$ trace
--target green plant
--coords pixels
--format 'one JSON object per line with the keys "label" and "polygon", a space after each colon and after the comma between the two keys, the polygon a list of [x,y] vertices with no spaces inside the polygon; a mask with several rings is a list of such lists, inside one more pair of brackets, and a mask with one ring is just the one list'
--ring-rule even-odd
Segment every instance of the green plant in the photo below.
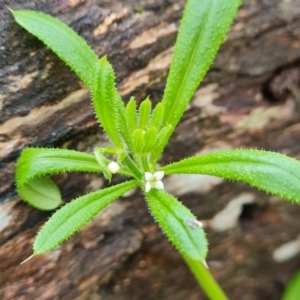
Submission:
{"label": "green plant", "polygon": [[287,286],[281,299],[284,300],[297,300],[299,299],[300,291],[300,271],[297,271],[294,275],[290,280]]}
{"label": "green plant", "polygon": [[[131,178],[131,180],[82,196],[63,206],[47,221],[38,234],[33,245],[34,255],[42,254],[51,250],[67,239],[109,204],[127,191],[138,186],[143,192],[148,206],[152,215],[168,238],[181,254],[203,289],[211,299],[228,299],[204,265],[207,252],[207,241],[201,224],[191,212],[175,198],[164,190],[162,179],[164,175],[183,173],[188,174],[207,174],[244,182],[267,192],[295,202],[299,201],[298,195],[300,191],[300,163],[293,159],[277,153],[255,150],[241,150],[219,151],[188,158],[157,169],[157,163],[171,135],[183,114],[191,98],[207,71],[224,39],[239,6],[240,0],[225,1],[221,0],[188,0],[184,13],[162,101],[153,108],[148,98],[143,101],[138,109],[133,97],[125,106],[115,87],[114,72],[106,57],[99,59],[86,43],[67,26],[51,16],[36,12],[21,10],[12,12],[16,21],[27,30],[41,40],[72,68],[91,91],[94,108],[99,122],[114,146],[105,148],[96,148],[93,155],[70,150],[58,149],[28,148],[23,150],[17,164],[16,174],[17,188],[21,197],[36,208],[47,210],[55,209],[63,203],[57,186],[46,175],[59,172],[84,171],[102,173],[109,182],[113,174],[117,173]],[[116,157],[115,161],[108,159],[112,154]]]}

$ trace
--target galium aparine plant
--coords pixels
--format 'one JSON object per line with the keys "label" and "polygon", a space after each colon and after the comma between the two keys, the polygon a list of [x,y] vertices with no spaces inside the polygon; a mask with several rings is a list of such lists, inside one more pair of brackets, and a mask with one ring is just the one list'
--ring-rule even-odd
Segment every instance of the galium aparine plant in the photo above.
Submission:
{"label": "galium aparine plant", "polygon": [[154,108],[148,97],[138,107],[133,96],[125,106],[116,88],[114,72],[105,55],[100,60],[82,38],[60,21],[44,13],[27,10],[11,11],[17,23],[41,40],[73,70],[91,91],[93,105],[100,124],[114,146],[103,148],[95,148],[94,155],[66,149],[28,148],[24,149],[17,163],[16,174],[17,189],[20,196],[31,205],[41,210],[54,210],[63,204],[59,189],[46,175],[60,172],[83,171],[102,173],[109,182],[114,174],[119,174],[129,177],[127,181],[82,196],[59,208],[40,230],[36,237],[33,247],[33,255],[39,255],[50,251],[66,240],[108,205],[133,188],[140,187],[144,195],[151,214],[167,237],[180,253],[204,290],[211,299],[227,299],[224,293],[211,276],[205,265],[208,244],[201,224],[185,206],[165,190],[163,182],[164,176],[175,174],[207,174],[244,182],[267,192],[294,202],[299,202],[300,188],[300,162],[281,154],[257,150],[236,150],[218,151],[192,157],[161,167],[157,164],[162,153],[193,95],[205,75],[226,35],[240,5],[240,0],[188,0],[184,12],[179,31],[163,97]]}

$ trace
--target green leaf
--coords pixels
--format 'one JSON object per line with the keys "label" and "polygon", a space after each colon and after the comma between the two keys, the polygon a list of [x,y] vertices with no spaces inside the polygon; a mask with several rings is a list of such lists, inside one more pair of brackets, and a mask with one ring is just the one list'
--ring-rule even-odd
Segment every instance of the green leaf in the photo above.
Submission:
{"label": "green leaf", "polygon": [[97,191],[78,198],[67,204],[57,211],[44,225],[39,232],[35,240],[33,248],[34,250],[34,255],[37,255],[45,253],[53,249],[69,238],[103,209],[109,204],[126,192],[133,188],[137,185],[137,181],[129,181],[124,183],[116,185],[112,187]]}
{"label": "green leaf", "polygon": [[159,130],[160,129],[163,122],[164,112],[164,107],[163,103],[159,102],[155,107],[152,113],[151,120],[149,127],[155,127]]}
{"label": "green leaf", "polygon": [[136,153],[140,154],[144,143],[144,139],[145,135],[144,130],[140,129],[136,129],[133,134],[133,143],[134,153]]}
{"label": "green leaf", "polygon": [[[23,150],[16,167],[16,179],[18,192],[23,199],[35,207],[44,210],[50,210],[55,208],[61,204],[61,199],[57,188],[53,182],[45,177],[45,175],[61,172],[79,171],[98,172],[102,172],[102,169],[93,155],[88,154],[71,150],[61,149],[39,148],[27,148]],[[32,196],[35,192],[36,196]]]}
{"label": "green leaf", "polygon": [[[107,60],[106,55],[95,65],[94,72],[94,84],[92,90],[92,95],[94,108],[97,116],[102,126],[106,133],[112,141],[118,148],[123,149],[121,137],[118,132],[120,128],[120,117],[119,113],[122,108],[118,111],[118,106],[124,105],[120,101],[118,93],[116,89],[115,84],[114,72],[111,66]],[[124,115],[122,118],[126,116]]]}
{"label": "green leaf", "polygon": [[139,128],[142,129],[146,129],[147,125],[148,125],[151,111],[151,101],[147,97],[141,104],[139,108]]}
{"label": "green leaf", "polygon": [[137,129],[137,112],[136,103],[134,97],[131,97],[126,107],[125,112],[126,122],[126,126],[125,130],[127,131],[129,136],[129,140],[127,143],[128,146],[131,151],[133,150],[132,142],[132,138],[134,130]]}
{"label": "green leaf", "polygon": [[126,107],[126,113],[125,111],[127,127],[129,131],[130,135],[132,135],[134,130],[137,129],[137,112],[136,103],[134,99],[134,97],[131,97]]}
{"label": "green leaf", "polygon": [[193,226],[189,225],[197,218],[183,205],[179,201],[169,194],[163,191],[152,189],[151,191],[145,194],[148,206],[152,215],[168,238],[177,249],[183,256],[193,260],[197,260],[204,261],[207,253],[207,241],[203,229],[199,226]]}
{"label": "green leaf", "polygon": [[54,182],[46,177],[40,177],[38,178],[34,178],[27,183],[24,184],[19,187],[18,191],[22,198],[30,204],[35,207],[41,210],[52,210],[63,204],[60,192],[58,188],[54,183]]}
{"label": "green leaf", "polygon": [[[16,11],[11,11],[17,23],[41,40],[69,66],[70,66],[80,78],[92,91],[96,88],[95,95],[99,92],[99,83],[95,85],[95,81],[92,75],[94,69],[98,62],[98,57],[82,38],[69,27],[57,19],[49,15],[39,12],[27,10],[20,10]],[[107,65],[109,65],[111,72],[110,73],[107,69],[103,72],[108,76],[104,76],[108,83],[110,91],[107,95],[111,97],[109,100],[113,103],[114,107],[112,114],[118,117],[114,120],[118,120],[118,125],[117,129],[121,131],[125,141],[129,143],[129,137],[125,128],[126,124],[125,115],[125,108],[122,100],[121,99],[114,86],[114,74],[108,62],[107,61],[105,66],[109,69]],[[99,119],[99,112],[102,108],[102,102],[94,103],[95,109]],[[121,145],[120,141],[113,135],[114,139],[113,142],[120,147]],[[101,72],[98,66],[96,73],[97,77]],[[102,97],[107,91],[107,90],[103,92]],[[111,132],[106,132],[110,136]],[[102,61],[106,60],[105,57]]]}
{"label": "green leaf", "polygon": [[119,128],[118,128],[125,142],[129,147],[130,151],[132,149],[131,138],[129,132],[127,128],[126,113],[126,109],[123,101],[120,95],[116,89],[116,102],[118,114],[118,119],[119,117],[118,124]]}
{"label": "green leaf", "polygon": [[74,71],[90,89],[92,85],[91,71],[98,60],[98,57],[82,38],[77,35],[72,29],[57,19],[49,15],[39,12],[27,10],[19,10],[15,11],[11,11],[17,23],[46,44],[49,48],[59,56],[67,65],[71,67]]}
{"label": "green leaf", "polygon": [[154,145],[154,148],[152,149],[151,156],[151,165],[155,165],[160,157],[161,154],[164,148],[168,142],[168,138],[170,135],[172,131],[172,127],[169,123],[168,125],[161,129],[161,130],[157,135]]}
{"label": "green leaf", "polygon": [[283,295],[282,300],[299,300],[300,292],[300,271],[298,271],[292,278],[289,282],[288,285],[285,290]]}
{"label": "green leaf", "polygon": [[103,172],[94,155],[89,154],[72,150],[47,148],[27,148],[22,151],[20,158],[18,160],[16,168],[16,174],[17,186],[20,186],[32,179],[32,178],[60,172],[82,171],[91,172]]}
{"label": "green leaf", "polygon": [[157,129],[155,127],[151,127],[146,131],[144,139],[144,143],[141,151],[144,155],[145,154],[152,151],[152,150],[155,146],[156,137],[157,133]]}
{"label": "green leaf", "polygon": [[294,159],[278,153],[256,150],[230,150],[228,151],[219,151],[189,158],[183,160],[166,166],[160,169],[167,174],[183,173],[188,174],[204,174],[216,176],[233,180],[242,181],[269,193],[276,195],[291,201],[300,202],[300,162]]}
{"label": "green leaf", "polygon": [[236,13],[241,1],[237,0],[223,1],[225,0],[191,0],[187,2],[176,43],[171,65],[163,98],[164,109],[165,113],[164,118],[164,125],[171,124],[175,128],[195,91],[206,73],[227,33]]}

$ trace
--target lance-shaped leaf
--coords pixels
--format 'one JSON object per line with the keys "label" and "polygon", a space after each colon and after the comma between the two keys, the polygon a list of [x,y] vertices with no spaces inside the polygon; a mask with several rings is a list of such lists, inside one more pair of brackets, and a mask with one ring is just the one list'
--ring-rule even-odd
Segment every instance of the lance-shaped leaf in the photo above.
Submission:
{"label": "lance-shaped leaf", "polygon": [[175,128],[195,91],[206,73],[214,58],[232,22],[241,0],[232,0],[228,1],[220,0],[191,0],[187,2],[176,43],[173,57],[162,102],[164,105],[164,125],[171,124]]}
{"label": "lance-shaped leaf", "polygon": [[157,104],[153,110],[151,117],[151,119],[149,127],[156,127],[158,130],[161,129],[161,124],[163,123],[164,111],[164,106],[161,102]]}
{"label": "lance-shaped leaf", "polygon": [[[171,195],[163,191],[152,189],[151,191],[145,194],[148,206],[152,215],[168,238],[177,249],[183,256],[193,260],[197,260],[204,261],[207,253],[207,241],[203,229],[197,225],[198,223],[194,215],[187,208]],[[195,226],[190,225],[195,223]]]}
{"label": "lance-shaped leaf", "polygon": [[145,154],[151,151],[154,147],[155,142],[157,133],[157,129],[154,127],[149,127],[151,128],[147,129],[146,134],[145,132],[144,143],[141,151],[144,155]]}
{"label": "lance-shaped leaf", "polygon": [[148,125],[151,111],[151,102],[148,97],[140,104],[139,111],[139,118],[138,125],[140,129],[146,129],[147,125]]}
{"label": "lance-shaped leaf", "polygon": [[133,138],[132,136],[133,144],[133,148],[135,153],[139,153],[139,155],[141,151],[145,140],[145,134],[143,130],[141,129],[136,129],[133,133]]}
{"label": "lance-shaped leaf", "polygon": [[74,71],[90,89],[92,85],[91,71],[98,60],[98,57],[82,38],[77,35],[72,29],[57,19],[49,15],[39,12],[27,10],[20,10],[16,11],[11,11],[17,23],[46,44],[49,48],[59,56],[67,65],[71,67]]}
{"label": "lance-shaped leaf", "polygon": [[[41,40],[55,53],[69,66],[70,66],[85,84],[93,91],[94,87],[94,79],[92,75],[94,68],[98,61],[98,57],[82,38],[69,27],[60,21],[47,14],[28,10],[11,11],[17,23]],[[125,123],[125,107],[117,92],[115,90],[114,103],[117,106],[116,111],[118,112],[119,122],[122,126],[123,130]],[[128,141],[127,131],[124,128],[124,139]],[[95,109],[98,116],[98,112],[101,108],[101,102]]]}
{"label": "lance-shaped leaf", "polygon": [[137,127],[137,112],[136,103],[134,97],[131,97],[125,109],[125,125],[121,127],[121,132],[124,139],[125,140],[128,147],[131,152],[134,152],[133,146],[132,137],[134,131]]}
{"label": "lance-shaped leaf", "polygon": [[135,99],[132,97],[131,97],[126,107],[125,116],[126,114],[126,126],[130,136],[131,137],[135,129],[137,129],[137,111]]}
{"label": "lance-shaped leaf", "polygon": [[37,255],[45,253],[53,249],[70,237],[108,205],[123,194],[137,185],[137,181],[130,181],[88,194],[78,198],[67,204],[57,211],[45,224],[38,233],[33,246],[34,251],[34,255]]}
{"label": "lance-shaped leaf", "polygon": [[128,146],[131,151],[132,149],[132,147],[130,134],[128,129],[127,128],[126,109],[123,101],[120,95],[116,89],[116,101],[118,113],[119,121],[118,119],[118,124],[120,133],[123,138],[125,142]]}
{"label": "lance-shaped leaf", "polygon": [[39,148],[27,148],[23,150],[16,167],[16,179],[18,192],[23,199],[35,207],[44,210],[49,210],[54,209],[62,203],[61,197],[57,187],[51,180],[45,177],[45,175],[61,172],[80,171],[97,172],[101,172],[102,170],[95,157],[89,154],[71,150],[61,149]]}
{"label": "lance-shaped leaf", "polygon": [[[114,72],[111,66],[107,60],[105,55],[94,67],[94,73],[93,77],[94,83],[92,91],[93,104],[99,121],[106,133],[112,141],[118,148],[122,149],[122,142],[121,138],[119,134],[120,125],[119,121],[125,119],[125,107],[119,110],[118,107],[124,105],[120,99],[118,93],[116,89],[115,84]],[[118,113],[122,110],[123,117]],[[125,124],[126,127],[126,121]]]}
{"label": "lance-shaped leaf", "polygon": [[203,174],[212,175],[233,180],[242,181],[267,192],[295,202],[300,202],[300,162],[294,159],[278,153],[256,150],[229,150],[227,151],[219,151],[206,154],[185,159],[180,161],[166,166],[160,169],[167,174],[183,173],[186,174]]}
{"label": "lance-shaped leaf", "polygon": [[156,166],[155,165],[160,157],[161,154],[164,148],[168,142],[168,138],[171,134],[172,130],[172,127],[169,123],[168,125],[161,129],[159,133],[157,135],[154,143],[154,147],[151,152],[151,157],[150,161],[152,166]]}

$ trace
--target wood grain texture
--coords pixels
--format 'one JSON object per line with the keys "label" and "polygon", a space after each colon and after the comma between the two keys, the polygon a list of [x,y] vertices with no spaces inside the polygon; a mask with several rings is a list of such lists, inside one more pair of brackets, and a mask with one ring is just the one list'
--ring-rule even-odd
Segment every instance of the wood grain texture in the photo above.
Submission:
{"label": "wood grain texture", "polygon": [[[178,255],[165,239],[149,215],[141,194],[137,192],[116,202],[62,246],[47,255],[37,257],[22,266],[18,264],[31,254],[31,244],[38,229],[51,214],[34,210],[19,200],[14,188],[14,166],[20,151],[27,146],[63,147],[91,152],[94,146],[105,145],[107,141],[96,121],[90,102],[89,92],[71,71],[47,48],[13,22],[6,7],[35,9],[57,16],[85,38],[99,56],[106,54],[116,70],[118,88],[126,102],[132,94],[140,101],[149,95],[154,104],[161,99],[184,1],[148,0],[139,1],[61,0],[42,1],[0,0],[0,252],[0,299],[64,299],[123,300],[148,299],[205,299]],[[207,76],[201,85],[171,140],[162,159],[162,164],[195,154],[215,149],[242,148],[254,148],[279,151],[300,159],[300,128],[299,107],[300,99],[300,0],[269,0],[263,1],[245,0],[230,33]],[[231,299],[256,300],[279,299],[283,289],[292,274],[300,268],[300,255],[281,263],[275,261],[271,254],[281,245],[298,238],[300,207],[255,190],[243,184],[189,177],[181,187],[179,178],[170,176],[166,181],[169,191],[175,193],[205,223],[210,245],[208,260],[211,270]],[[99,175],[77,174],[55,175],[54,179],[59,185],[66,201],[107,184]],[[237,197],[244,203],[234,226],[226,231],[217,231],[212,219]],[[136,13],[135,8],[144,8],[144,13]],[[123,180],[116,176],[115,183]]]}

